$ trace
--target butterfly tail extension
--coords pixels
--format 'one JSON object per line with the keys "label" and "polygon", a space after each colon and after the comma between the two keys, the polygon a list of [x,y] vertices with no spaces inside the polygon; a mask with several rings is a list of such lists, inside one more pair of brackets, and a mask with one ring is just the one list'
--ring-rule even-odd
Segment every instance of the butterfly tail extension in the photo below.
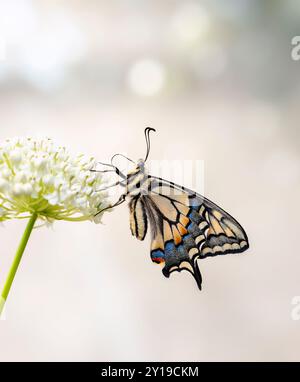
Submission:
{"label": "butterfly tail extension", "polygon": [[193,275],[196,282],[198,286],[199,290],[202,290],[202,277],[199,266],[197,262],[197,259],[195,259],[194,262],[194,271]]}
{"label": "butterfly tail extension", "polygon": [[202,277],[197,263],[196,256],[189,256],[189,249],[194,247],[194,243],[191,237],[190,238],[188,234],[184,239],[181,244],[177,246],[172,241],[165,243],[164,255],[162,259],[165,265],[162,271],[163,275],[168,278],[172,272],[188,271],[194,278],[197,284],[199,289],[201,290],[202,281]]}
{"label": "butterfly tail extension", "polygon": [[171,269],[166,266],[162,269],[162,272],[165,277],[169,278],[171,273],[176,271],[178,272],[182,272],[180,271],[185,270],[189,272],[194,278],[200,291],[202,290],[202,276],[196,259],[193,261],[189,262],[189,264],[184,266],[178,267]]}

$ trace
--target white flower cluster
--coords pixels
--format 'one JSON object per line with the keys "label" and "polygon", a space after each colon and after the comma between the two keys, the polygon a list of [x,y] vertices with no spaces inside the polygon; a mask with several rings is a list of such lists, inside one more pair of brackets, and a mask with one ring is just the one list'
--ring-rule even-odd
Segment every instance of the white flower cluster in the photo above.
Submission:
{"label": "white flower cluster", "polygon": [[38,140],[31,138],[16,138],[5,141],[0,147],[0,221],[15,218],[23,218],[35,213],[41,218],[51,222],[55,219],[74,221],[91,220],[99,223],[100,215],[94,216],[98,210],[104,208],[108,205],[106,193],[98,191],[105,182],[99,173],[90,171],[95,165],[95,158],[87,158],[83,155],[72,157],[64,147],[56,147],[51,139]]}

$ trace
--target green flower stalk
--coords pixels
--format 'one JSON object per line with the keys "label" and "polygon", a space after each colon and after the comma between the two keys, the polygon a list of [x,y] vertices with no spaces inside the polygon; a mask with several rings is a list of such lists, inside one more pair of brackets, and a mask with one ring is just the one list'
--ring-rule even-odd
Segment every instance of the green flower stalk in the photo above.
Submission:
{"label": "green flower stalk", "polygon": [[58,147],[49,139],[36,140],[31,138],[17,138],[10,140],[6,140],[4,144],[0,146],[0,221],[12,219],[29,219],[24,232],[0,297],[0,316],[29,238],[37,220],[50,224],[55,220],[76,221],[84,221],[89,220],[96,223],[101,222],[101,214],[95,215],[99,210],[108,206],[107,193],[98,191],[105,182],[100,173],[89,171],[95,167],[96,163],[94,158],[88,158],[83,155],[71,156],[64,147]]}

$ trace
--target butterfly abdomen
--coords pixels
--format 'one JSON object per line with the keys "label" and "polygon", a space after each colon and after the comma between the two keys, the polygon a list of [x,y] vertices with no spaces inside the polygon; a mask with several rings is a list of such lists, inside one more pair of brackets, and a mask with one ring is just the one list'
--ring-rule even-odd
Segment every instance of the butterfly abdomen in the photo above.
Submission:
{"label": "butterfly abdomen", "polygon": [[131,200],[129,204],[130,214],[130,227],[132,235],[136,237],[136,238],[140,240],[144,240],[145,237],[147,232],[147,219],[145,209],[145,207],[141,198],[140,197],[136,197],[132,199]]}

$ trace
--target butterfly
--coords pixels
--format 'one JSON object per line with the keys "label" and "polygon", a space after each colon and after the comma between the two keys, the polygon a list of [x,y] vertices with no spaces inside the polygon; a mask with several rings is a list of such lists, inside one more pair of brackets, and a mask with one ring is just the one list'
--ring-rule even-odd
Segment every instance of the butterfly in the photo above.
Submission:
{"label": "butterfly", "polygon": [[[144,240],[148,231],[151,230],[151,248],[150,252],[152,261],[163,265],[162,272],[164,276],[169,277],[172,272],[186,270],[192,274],[201,291],[202,277],[199,267],[198,260],[213,256],[245,252],[249,247],[248,238],[242,226],[230,215],[210,200],[187,188],[161,178],[149,175],[144,167],[150,152],[150,131],[156,130],[149,127],[144,130],[147,148],[145,159],[140,159],[135,165],[134,169],[126,175],[113,165],[113,159],[119,154],[115,154],[111,160],[111,164],[101,163],[111,168],[102,172],[114,171],[120,179],[109,187],[120,185],[124,187],[124,191],[117,202],[101,210],[97,214],[119,205],[128,200],[131,233],[139,240]],[[124,157],[134,163],[131,159]]]}

